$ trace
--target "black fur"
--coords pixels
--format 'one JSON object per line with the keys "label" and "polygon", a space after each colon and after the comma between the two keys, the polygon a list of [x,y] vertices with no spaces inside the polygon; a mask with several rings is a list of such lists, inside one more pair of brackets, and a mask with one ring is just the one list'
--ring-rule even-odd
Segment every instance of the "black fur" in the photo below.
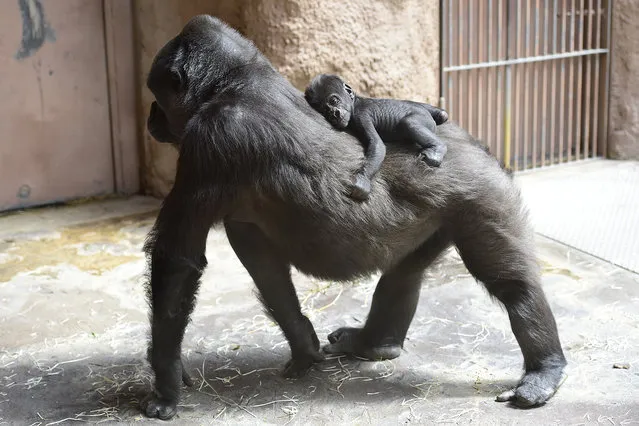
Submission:
{"label": "black fur", "polygon": [[367,200],[370,194],[371,181],[380,169],[386,153],[384,142],[397,141],[416,144],[427,164],[434,167],[439,167],[447,150],[446,143],[437,137],[434,132],[436,126],[448,121],[448,115],[445,111],[428,104],[391,99],[376,99],[359,96],[337,75],[321,74],[314,78],[305,91],[305,96],[310,105],[319,112],[337,129],[348,129],[364,143],[366,160],[362,169],[356,175],[349,195],[358,200]]}
{"label": "black fur", "polygon": [[349,178],[364,160],[356,137],[336,130],[306,102],[303,96],[247,40],[215,18],[198,15],[157,54],[146,83],[156,98],[147,126],[154,137],[173,143],[180,149],[175,184],[167,196],[145,246],[150,265],[151,339],[149,357],[155,376],[155,389],[145,401],[146,415],[165,419],[175,415],[183,373],[181,347],[184,331],[194,305],[199,279],[206,265],[205,250],[209,227],[223,222],[232,247],[253,278],[270,315],[278,322],[291,347],[291,357],[284,374],[298,377],[323,358],[313,326],[301,312],[290,274],[292,264],[306,274],[333,280],[347,280],[383,271],[364,328],[343,328],[330,335],[326,353],[338,352],[375,359],[397,357],[415,310],[423,271],[445,249],[455,243],[470,272],[504,305],[523,353],[525,374],[515,389],[501,396],[525,407],[540,404],[550,398],[560,383],[565,362],[553,316],[540,285],[532,234],[517,188],[495,160],[474,143],[467,133],[450,122],[436,128],[437,136],[446,142],[449,150],[440,167],[429,167],[417,158],[405,144],[391,144],[367,204],[344,197],[340,186],[349,184]]}

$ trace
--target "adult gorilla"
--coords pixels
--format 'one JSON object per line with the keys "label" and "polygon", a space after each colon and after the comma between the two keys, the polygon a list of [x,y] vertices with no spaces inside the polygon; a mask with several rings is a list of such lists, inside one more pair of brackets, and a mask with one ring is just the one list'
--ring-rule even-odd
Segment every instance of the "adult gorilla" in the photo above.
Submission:
{"label": "adult gorilla", "polygon": [[525,374],[515,389],[498,396],[498,400],[512,400],[523,407],[544,403],[557,389],[566,363],[558,337],[555,321],[541,288],[531,233],[517,188],[495,160],[472,141],[470,135],[451,123],[438,126],[438,135],[448,143],[448,152],[440,168],[428,168],[411,150],[392,143],[367,203],[357,203],[343,194],[348,181],[364,160],[361,144],[347,133],[336,131],[270,63],[250,42],[215,18],[198,15],[161,49],[154,61],[146,84],[155,96],[148,122],[149,131],[157,140],[177,144],[180,153],[174,187],[165,200],[145,248],[150,258],[150,297],[152,308],[152,338],[148,356],[155,374],[155,389],[144,402],[146,415],[166,419],[175,415],[181,381],[190,382],[181,363],[181,345],[200,277],[206,265],[205,242],[210,226],[223,222],[232,247],[256,283],[267,311],[277,321],[290,345],[292,356],[285,369],[286,376],[303,375],[312,364],[323,359],[312,324],[301,312],[290,274],[291,265],[308,274],[331,280],[348,280],[377,271],[384,272],[374,294],[371,310],[363,328],[341,328],[330,335],[326,352],[351,354],[371,359],[397,358],[416,308],[424,269],[448,246],[455,243],[467,268],[506,309],[523,354]]}

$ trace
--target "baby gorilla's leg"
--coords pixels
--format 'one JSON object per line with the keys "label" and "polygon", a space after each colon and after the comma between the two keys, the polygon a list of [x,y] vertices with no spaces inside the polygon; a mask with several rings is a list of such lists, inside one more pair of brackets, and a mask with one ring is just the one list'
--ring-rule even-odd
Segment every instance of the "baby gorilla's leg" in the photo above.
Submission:
{"label": "baby gorilla's leg", "polygon": [[426,117],[420,114],[411,114],[402,119],[398,125],[398,129],[406,139],[415,143],[421,148],[420,155],[428,165],[434,167],[439,167],[447,151],[447,146],[445,142],[437,137],[427,126],[426,124],[432,117]]}

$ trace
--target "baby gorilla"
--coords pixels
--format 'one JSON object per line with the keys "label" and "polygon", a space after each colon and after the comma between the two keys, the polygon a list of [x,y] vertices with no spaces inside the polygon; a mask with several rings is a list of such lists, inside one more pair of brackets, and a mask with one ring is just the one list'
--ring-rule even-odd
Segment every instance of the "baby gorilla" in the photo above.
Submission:
{"label": "baby gorilla", "polygon": [[408,140],[417,144],[421,149],[420,154],[429,166],[439,167],[447,150],[447,145],[434,134],[435,126],[447,121],[448,115],[445,111],[430,105],[416,102],[390,99],[374,99],[356,95],[350,86],[336,75],[322,74],[314,78],[304,92],[309,104],[320,113],[337,129],[349,129],[365,146],[365,163],[362,170],[356,175],[350,196],[363,201],[369,197],[372,179],[379,170],[384,159],[386,150],[383,140]]}

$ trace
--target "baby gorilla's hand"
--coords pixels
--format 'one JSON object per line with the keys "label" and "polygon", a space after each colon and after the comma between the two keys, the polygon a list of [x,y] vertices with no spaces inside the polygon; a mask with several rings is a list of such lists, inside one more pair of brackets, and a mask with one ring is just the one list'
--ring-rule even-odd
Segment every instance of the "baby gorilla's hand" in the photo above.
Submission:
{"label": "baby gorilla's hand", "polygon": [[351,191],[349,195],[352,198],[359,201],[364,201],[368,199],[370,194],[371,188],[371,183],[369,178],[363,173],[358,173],[355,177],[354,183],[351,186]]}

